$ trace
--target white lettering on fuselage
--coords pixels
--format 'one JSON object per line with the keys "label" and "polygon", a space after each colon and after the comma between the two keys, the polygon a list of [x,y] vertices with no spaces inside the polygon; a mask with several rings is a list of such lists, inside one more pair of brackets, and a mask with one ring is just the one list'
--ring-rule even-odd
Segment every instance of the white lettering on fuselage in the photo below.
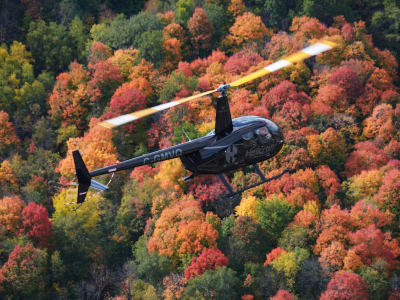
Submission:
{"label": "white lettering on fuselage", "polygon": [[144,158],[144,164],[154,163],[156,162],[165,160],[177,157],[182,155],[183,152],[182,149],[173,149],[170,151],[165,151],[163,152],[164,153],[156,154],[152,157],[148,158],[149,157]]}

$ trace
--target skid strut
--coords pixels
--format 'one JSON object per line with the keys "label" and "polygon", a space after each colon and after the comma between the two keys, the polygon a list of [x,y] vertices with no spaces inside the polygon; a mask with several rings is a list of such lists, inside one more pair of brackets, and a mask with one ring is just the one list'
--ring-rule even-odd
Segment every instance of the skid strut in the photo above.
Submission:
{"label": "skid strut", "polygon": [[267,179],[258,167],[257,164],[254,164],[254,169],[261,179],[261,181],[257,183],[248,186],[235,192],[231,186],[227,181],[222,173],[218,175],[221,181],[227,189],[229,192],[229,194],[224,195],[225,199],[227,197],[232,197],[236,195],[241,194],[245,191],[265,183],[279,178],[290,171],[289,169],[285,169],[284,171],[277,175]]}

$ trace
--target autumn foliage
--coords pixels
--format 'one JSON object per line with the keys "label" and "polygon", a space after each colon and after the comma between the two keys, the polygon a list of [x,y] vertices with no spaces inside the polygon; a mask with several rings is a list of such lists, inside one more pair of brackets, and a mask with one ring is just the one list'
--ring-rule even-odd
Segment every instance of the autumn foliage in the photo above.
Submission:
{"label": "autumn foliage", "polygon": [[[399,280],[400,236],[400,95],[398,69],[399,9],[397,1],[285,1],[208,0],[146,1],[22,1],[3,1],[0,58],[0,299],[11,299],[223,299],[398,299],[400,294]],[[179,157],[94,178],[109,187],[104,193],[89,189],[85,203],[76,203],[76,173],[71,151],[79,150],[89,171],[207,135],[215,129],[215,108],[217,92],[141,119],[112,130],[98,126],[102,121],[158,105],[169,106],[168,102],[215,89],[275,63],[318,41],[328,41],[336,45],[332,49],[231,89],[227,93],[232,117],[253,116],[270,119],[281,129],[284,139],[282,149],[274,156],[257,164],[268,179],[286,170],[285,174],[230,197],[226,196],[227,189],[215,174],[195,174],[193,180],[181,181],[190,174]],[[235,191],[257,184],[260,178],[251,166],[223,173]],[[194,160],[203,159],[212,148],[192,153]],[[220,149],[221,163],[226,165],[225,150]],[[250,143],[259,143],[256,133]]]}

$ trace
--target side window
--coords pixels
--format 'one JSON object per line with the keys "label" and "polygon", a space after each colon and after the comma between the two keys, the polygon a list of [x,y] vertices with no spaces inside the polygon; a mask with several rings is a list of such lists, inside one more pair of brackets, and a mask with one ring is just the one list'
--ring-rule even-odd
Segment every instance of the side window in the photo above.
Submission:
{"label": "side window", "polygon": [[255,131],[257,135],[261,137],[270,138],[271,136],[271,135],[267,127],[266,128],[265,126],[260,128]]}

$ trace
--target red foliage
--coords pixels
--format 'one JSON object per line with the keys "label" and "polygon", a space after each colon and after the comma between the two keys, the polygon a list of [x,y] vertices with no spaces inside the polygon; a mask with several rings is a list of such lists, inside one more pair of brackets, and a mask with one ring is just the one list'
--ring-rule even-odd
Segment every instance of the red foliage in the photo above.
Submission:
{"label": "red foliage", "polygon": [[130,177],[132,179],[136,179],[140,184],[145,178],[152,177],[158,172],[158,168],[156,167],[154,168],[148,165],[144,165],[144,166],[137,167],[131,172]]}
{"label": "red foliage", "polygon": [[322,87],[318,90],[318,94],[315,100],[316,103],[323,104],[331,108],[336,112],[345,112],[349,105],[345,92],[345,89],[335,84],[327,84]]}
{"label": "red foliage", "polygon": [[320,300],[368,300],[369,298],[368,288],[360,275],[354,273],[342,272],[337,272],[331,280],[327,286],[327,290],[321,295]]}
{"label": "red foliage", "polygon": [[381,98],[382,102],[390,104],[391,104],[394,108],[397,103],[400,103],[400,95],[398,92],[391,89],[384,91],[381,96]]}
{"label": "red foliage", "polygon": [[13,293],[24,299],[29,298],[36,298],[45,287],[46,283],[45,279],[47,260],[47,255],[45,251],[35,248],[30,244],[22,247],[17,245],[9,255],[8,260],[2,267],[0,270],[0,291],[6,291],[6,293]]}
{"label": "red foliage", "polygon": [[287,102],[297,102],[301,104],[306,104],[310,103],[310,98],[303,92],[297,92],[295,85],[291,82],[285,80],[278,85],[274,87],[266,94],[262,98],[262,104],[266,106],[272,113],[281,110]]}
{"label": "red foliage", "polygon": [[348,23],[345,23],[341,29],[341,32],[344,39],[348,42],[352,42],[355,38],[355,32],[353,27]]}
{"label": "red foliage", "polygon": [[92,73],[92,78],[88,84],[88,93],[91,98],[91,101],[97,101],[101,98],[105,96],[106,97],[114,92],[114,89],[123,82],[123,77],[118,67],[114,65],[109,61],[102,61],[102,60],[94,64],[89,64],[89,68],[91,69]]}
{"label": "red foliage", "polygon": [[227,61],[224,66],[224,70],[231,73],[236,74],[240,74],[240,73],[248,71],[251,66],[255,66],[262,61],[263,61],[263,58],[258,54],[254,52],[246,50],[242,50],[242,51],[236,53],[230,57]]}
{"label": "red foliage", "polygon": [[362,94],[363,90],[362,84],[357,74],[353,70],[348,67],[341,67],[335,71],[331,76],[329,80],[330,84],[335,84],[344,89],[347,96],[352,99],[355,99]]}
{"label": "red foliage", "polygon": [[208,17],[203,8],[196,8],[194,13],[192,17],[188,20],[187,26],[191,35],[191,36],[195,50],[199,51],[200,50],[205,50],[211,48],[211,39],[215,29],[209,21]]}
{"label": "red foliage", "polygon": [[388,171],[383,178],[381,187],[380,187],[378,192],[374,198],[378,205],[383,208],[388,209],[397,214],[399,213],[400,201],[400,169],[394,169]]}
{"label": "red foliage", "polygon": [[212,204],[214,201],[216,199],[223,194],[226,193],[226,189],[223,184],[219,181],[214,181],[213,183],[196,185],[198,186],[194,190],[193,194],[197,200],[201,203],[202,207],[206,207]]}
{"label": "red foliage", "polygon": [[188,77],[193,76],[193,72],[192,71],[189,63],[187,62],[179,62],[178,67],[178,71],[180,71],[184,73],[186,77]]}
{"label": "red foliage", "polygon": [[[103,114],[102,119],[106,120],[107,119],[113,118],[121,115],[126,114],[142,109],[146,107],[147,101],[143,94],[139,91],[134,88],[129,88],[129,87],[122,89],[122,85],[114,94],[111,99],[110,108]],[[134,132],[136,127],[136,123],[131,123],[127,125],[129,132]]]}
{"label": "red foliage", "polygon": [[384,148],[385,153],[391,157],[395,159],[400,159],[400,142],[399,142],[395,140],[391,140]]}
{"label": "red foliage", "polygon": [[361,173],[362,170],[366,170],[377,169],[381,167],[387,163],[389,159],[386,153],[382,150],[376,147],[372,142],[367,141],[365,142],[356,143],[355,148],[356,150],[351,153],[350,154],[345,164],[345,170],[342,174],[348,177]]}
{"label": "red foliage", "polygon": [[188,280],[198,275],[203,274],[207,270],[215,270],[219,266],[227,266],[229,262],[227,257],[218,249],[209,249],[205,248],[197,258],[193,256],[191,263],[185,270],[185,278]]}
{"label": "red foliage", "polygon": [[340,186],[340,182],[337,176],[329,167],[325,165],[320,165],[316,170],[317,175],[319,179],[319,182],[323,189],[324,189],[325,195],[329,198],[336,194],[339,190]]}
{"label": "red foliage", "polygon": [[47,210],[42,205],[38,205],[32,202],[30,202],[24,209],[22,212],[23,221],[22,219],[22,227],[21,231],[29,237],[37,246],[44,247],[48,247],[52,245],[53,241],[54,234],[51,230],[52,224],[48,216]]}
{"label": "red foliage", "polygon": [[358,110],[359,108],[361,115],[366,116],[370,114],[374,110],[372,109],[376,106],[380,99],[382,92],[373,87],[371,84],[366,84],[364,91],[364,93],[358,98],[357,98],[355,103]]}
{"label": "red foliage", "polygon": [[353,233],[349,233],[349,242],[353,245],[350,249],[354,256],[358,257],[362,264],[369,266],[380,258],[386,261],[389,271],[394,269],[398,265],[396,259],[400,254],[400,249],[397,240],[392,238],[389,232],[384,234],[381,230],[376,228],[375,225],[371,225],[366,228],[361,229]]}
{"label": "red foliage", "polygon": [[344,226],[344,227],[349,229],[352,227],[353,223],[348,210],[343,209],[343,210],[338,206],[340,205],[333,205],[328,209],[326,209],[322,211],[321,218],[321,223],[322,229],[327,229],[333,226],[338,225]]}
{"label": "red foliage", "polygon": [[274,249],[271,252],[266,255],[266,261],[264,262],[264,266],[268,265],[272,265],[273,261],[278,258],[279,258],[282,253],[284,253],[288,252],[280,247],[278,247]]}
{"label": "red foliage", "polygon": [[293,300],[295,299],[291,293],[289,291],[285,290],[279,290],[276,295],[268,299],[273,300]]}
{"label": "red foliage", "polygon": [[288,194],[290,191],[297,187],[301,187],[304,186],[302,182],[297,178],[286,173],[281,177],[279,179],[273,180],[265,184],[265,189],[267,196],[271,194],[275,194],[284,193]]}
{"label": "red foliage", "polygon": [[301,42],[305,42],[306,40],[313,39],[317,39],[321,38],[327,34],[327,29],[325,25],[321,23],[315,18],[311,18],[307,16],[301,17],[293,17],[292,24],[289,29],[290,31],[295,32],[295,38]]}

